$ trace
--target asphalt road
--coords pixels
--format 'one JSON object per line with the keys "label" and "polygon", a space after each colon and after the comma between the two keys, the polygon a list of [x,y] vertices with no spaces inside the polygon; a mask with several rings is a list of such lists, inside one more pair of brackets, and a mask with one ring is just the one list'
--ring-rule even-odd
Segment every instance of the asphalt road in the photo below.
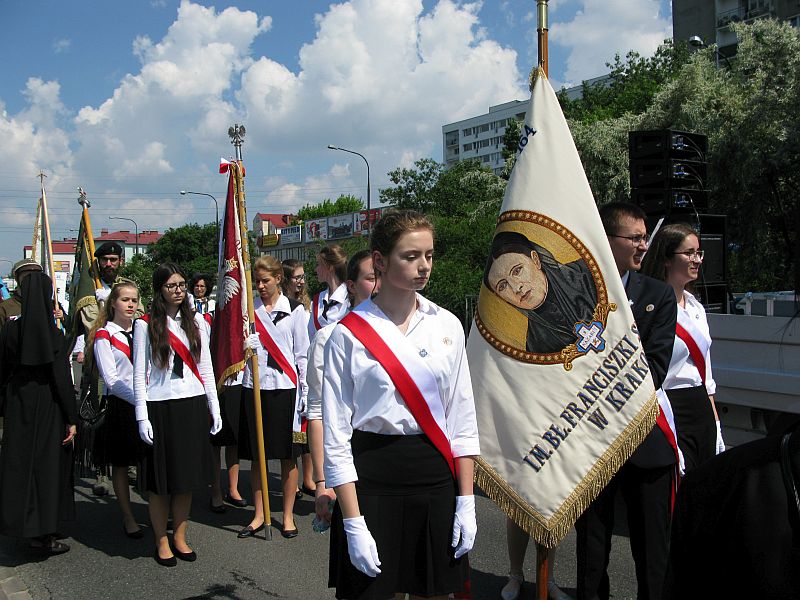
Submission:
{"label": "asphalt road", "polygon": [[[208,495],[197,494],[194,499],[188,539],[199,556],[195,563],[180,563],[174,568],[159,567],[152,558],[153,545],[149,527],[143,540],[131,540],[124,536],[118,509],[113,496],[100,498],[93,496],[88,482],[80,479],[76,488],[77,520],[66,525],[63,532],[72,550],[66,554],[43,559],[27,549],[25,542],[0,537],[0,565],[15,567],[18,576],[34,599],[94,600],[153,599],[221,599],[236,600],[272,598],[299,599],[333,599],[335,594],[327,586],[328,535],[312,531],[313,503],[308,496],[294,505],[300,535],[288,541],[280,536],[280,498],[272,493],[271,506],[274,527],[272,539],[237,539],[236,532],[249,522],[252,508],[240,509],[229,507],[227,513],[218,516],[208,509]],[[497,599],[508,569],[505,545],[505,517],[491,501],[484,497],[477,497],[477,512],[479,532],[475,548],[471,553],[473,595],[474,599]],[[622,600],[635,598],[635,577],[627,538],[621,530],[614,540],[610,568],[613,598]],[[560,545],[555,563],[555,579],[568,594],[575,595],[575,536],[573,531]],[[531,544],[526,567],[522,599],[534,599],[534,579],[535,551]],[[135,513],[140,523],[148,523],[146,504],[134,493]],[[249,463],[243,463],[240,490],[249,499]],[[279,490],[278,462],[270,462],[270,490]]]}

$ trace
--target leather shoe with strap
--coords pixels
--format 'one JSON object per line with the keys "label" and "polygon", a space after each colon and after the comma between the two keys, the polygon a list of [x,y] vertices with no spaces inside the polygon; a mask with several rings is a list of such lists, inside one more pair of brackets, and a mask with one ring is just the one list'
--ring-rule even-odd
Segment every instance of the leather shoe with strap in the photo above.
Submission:
{"label": "leather shoe with strap", "polygon": [[262,524],[255,528],[250,525],[247,526],[240,531],[236,536],[241,539],[252,537],[257,533],[263,530],[266,525]]}

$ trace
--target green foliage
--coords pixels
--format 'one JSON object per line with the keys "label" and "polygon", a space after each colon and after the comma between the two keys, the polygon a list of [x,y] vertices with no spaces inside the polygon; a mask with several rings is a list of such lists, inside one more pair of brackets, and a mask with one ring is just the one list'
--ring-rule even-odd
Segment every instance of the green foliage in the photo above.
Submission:
{"label": "green foliage", "polygon": [[334,203],[329,199],[325,199],[322,203],[314,205],[308,204],[299,209],[297,215],[298,219],[304,221],[310,219],[320,218],[364,210],[365,206],[361,199],[351,195],[341,194]]}
{"label": "green foliage", "polygon": [[640,114],[647,110],[654,96],[664,84],[674,79],[689,57],[689,50],[687,44],[683,42],[673,44],[671,40],[664,40],[652,57],[643,57],[635,51],[629,51],[623,60],[617,53],[613,63],[606,63],[610,70],[609,79],[590,84],[584,80],[582,86],[582,98],[570,100],[563,89],[558,95],[565,115],[568,119],[585,123],[620,117],[627,113]]}
{"label": "green foliage", "polygon": [[433,189],[445,167],[431,158],[425,158],[415,161],[413,169],[405,168],[399,168],[388,172],[389,179],[396,186],[385,188],[380,191],[380,199],[383,204],[389,204],[401,209],[412,209],[425,213],[432,207],[433,201],[431,194]]}
{"label": "green foliage", "polygon": [[503,146],[502,155],[505,162],[501,177],[507,181],[514,166],[516,161],[519,139],[521,135],[523,121],[513,118],[507,120],[506,130],[503,137]]}
{"label": "green foliage", "polygon": [[152,280],[153,272],[157,264],[149,254],[139,254],[133,256],[131,260],[126,262],[120,270],[120,275],[135,282],[139,289],[142,303],[146,308],[152,299]]}
{"label": "green foliage", "polygon": [[190,224],[175,228],[168,229],[160,240],[148,249],[148,254],[155,266],[166,262],[173,262],[182,267],[188,278],[198,272],[215,275],[217,271],[218,249],[217,226],[213,223],[205,225]]}
{"label": "green foliage", "polygon": [[[325,245],[320,243],[317,249],[313,252],[309,252],[308,257],[304,264],[306,288],[310,297],[325,288],[324,284],[320,283],[316,276],[316,270],[318,249]],[[369,236],[361,236],[347,239],[340,242],[332,240],[331,243],[339,243],[347,256],[349,257],[361,250],[369,248]]]}

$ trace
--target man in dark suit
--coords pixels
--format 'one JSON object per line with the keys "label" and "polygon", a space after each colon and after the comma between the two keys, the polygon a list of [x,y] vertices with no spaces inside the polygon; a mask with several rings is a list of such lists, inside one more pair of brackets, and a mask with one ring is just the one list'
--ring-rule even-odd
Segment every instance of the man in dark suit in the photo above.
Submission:
{"label": "man in dark suit", "polygon": [[[636,569],[639,600],[660,600],[666,571],[668,555],[671,488],[677,459],[664,433],[656,426],[576,523],[577,537],[578,600],[607,600],[611,592],[607,570],[614,526],[614,505],[617,492],[621,492],[626,504],[631,547]],[[600,207],[600,215],[620,275],[623,281],[655,386],[660,387],[668,371],[676,329],[677,308],[674,292],[667,284],[638,273],[647,245],[645,214],[635,205],[624,203],[611,203]]]}

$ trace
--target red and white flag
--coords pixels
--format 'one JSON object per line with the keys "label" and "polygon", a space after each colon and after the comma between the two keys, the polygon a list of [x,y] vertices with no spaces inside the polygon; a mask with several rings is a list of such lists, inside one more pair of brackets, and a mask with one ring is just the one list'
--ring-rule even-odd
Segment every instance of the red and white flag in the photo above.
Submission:
{"label": "red and white flag", "polygon": [[236,192],[235,169],[231,169],[219,248],[219,264],[216,305],[211,347],[218,388],[221,388],[227,379],[235,377],[244,366],[245,360],[244,341],[249,328],[245,266],[242,255],[242,246],[243,242],[240,226],[239,209]]}

